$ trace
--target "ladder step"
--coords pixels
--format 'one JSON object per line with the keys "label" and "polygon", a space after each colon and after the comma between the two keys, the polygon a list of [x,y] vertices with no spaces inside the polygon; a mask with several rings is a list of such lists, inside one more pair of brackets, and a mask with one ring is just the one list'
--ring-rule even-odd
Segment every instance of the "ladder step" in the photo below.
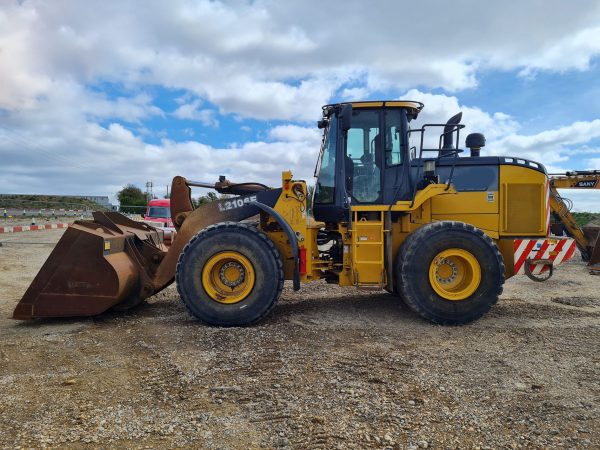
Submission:
{"label": "ladder step", "polygon": [[372,285],[370,284],[360,284],[360,283],[355,286],[356,288],[363,290],[383,290],[385,286],[381,284]]}

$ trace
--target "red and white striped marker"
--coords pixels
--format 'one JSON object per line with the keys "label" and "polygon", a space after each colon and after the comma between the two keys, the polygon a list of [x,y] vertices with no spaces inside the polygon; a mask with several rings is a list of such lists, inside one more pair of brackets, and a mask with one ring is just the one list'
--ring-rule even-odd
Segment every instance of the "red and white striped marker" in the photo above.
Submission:
{"label": "red and white striped marker", "polygon": [[[576,243],[574,239],[565,237],[552,237],[541,239],[514,239],[514,274],[525,274],[525,264],[527,260],[550,260],[556,266],[571,259],[576,249]],[[530,269],[532,274],[537,275],[549,270],[549,265],[535,264],[530,264]]]}
{"label": "red and white striped marker", "polygon": [[546,179],[546,196],[545,200],[546,210],[546,232],[548,236],[550,233],[550,219],[551,215],[550,196],[550,181]]}
{"label": "red and white striped marker", "polygon": [[0,234],[5,233],[9,233],[29,231],[36,231],[52,229],[59,229],[66,228],[71,224],[67,223],[57,223],[55,224],[34,225],[22,226],[16,226],[0,227]]}

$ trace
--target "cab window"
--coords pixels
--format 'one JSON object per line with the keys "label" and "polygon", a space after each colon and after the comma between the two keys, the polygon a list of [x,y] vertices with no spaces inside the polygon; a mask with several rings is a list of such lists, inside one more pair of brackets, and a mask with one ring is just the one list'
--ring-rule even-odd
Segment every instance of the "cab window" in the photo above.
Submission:
{"label": "cab window", "polygon": [[336,151],[337,129],[337,120],[335,116],[331,118],[328,130],[323,145],[322,157],[319,168],[317,181],[315,189],[314,200],[315,203],[333,203],[335,191],[335,161]]}
{"label": "cab window", "polygon": [[402,118],[401,111],[392,109],[393,110],[386,110],[385,115],[385,156],[386,166],[394,166],[402,163],[401,150],[401,142],[402,144],[401,135],[401,122]]}
{"label": "cab window", "polygon": [[353,199],[360,203],[373,203],[379,199],[381,187],[381,172],[380,167],[383,159],[382,150],[383,137],[380,132],[379,121],[380,111],[355,109],[352,113],[352,120],[351,127],[348,132],[346,153],[345,159],[346,178],[351,180],[350,189]]}

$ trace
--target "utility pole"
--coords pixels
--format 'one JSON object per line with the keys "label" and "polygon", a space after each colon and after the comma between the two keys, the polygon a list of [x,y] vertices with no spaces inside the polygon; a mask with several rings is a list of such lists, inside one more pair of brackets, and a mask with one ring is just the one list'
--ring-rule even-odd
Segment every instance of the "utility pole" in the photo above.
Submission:
{"label": "utility pole", "polygon": [[146,196],[147,202],[148,202],[153,199],[153,193],[152,191],[153,185],[152,181],[147,181],[146,184]]}

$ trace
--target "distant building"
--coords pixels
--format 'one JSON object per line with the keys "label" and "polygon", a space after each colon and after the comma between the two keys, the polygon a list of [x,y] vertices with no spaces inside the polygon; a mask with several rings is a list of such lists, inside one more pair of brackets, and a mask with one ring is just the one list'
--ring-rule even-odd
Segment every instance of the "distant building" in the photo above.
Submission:
{"label": "distant building", "polygon": [[66,197],[75,197],[84,199],[92,201],[100,205],[101,206],[110,210],[116,211],[118,210],[118,206],[110,203],[110,200],[108,196],[90,196],[82,195],[74,196],[70,195]]}
{"label": "distant building", "polygon": [[108,196],[79,196],[82,198],[95,202],[104,207],[112,210],[117,208],[115,207],[111,204]]}

